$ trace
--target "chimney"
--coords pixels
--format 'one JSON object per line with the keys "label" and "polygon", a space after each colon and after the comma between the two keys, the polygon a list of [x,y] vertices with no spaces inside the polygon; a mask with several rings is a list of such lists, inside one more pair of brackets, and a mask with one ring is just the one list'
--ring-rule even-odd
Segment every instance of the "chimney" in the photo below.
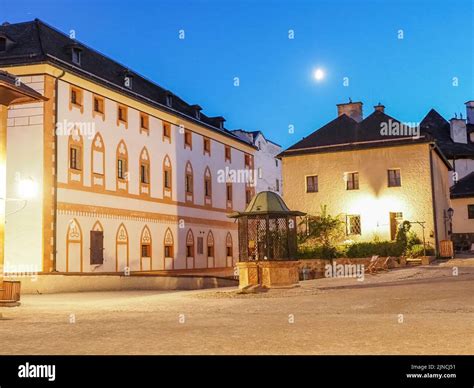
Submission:
{"label": "chimney", "polygon": [[385,106],[383,105],[379,102],[378,104],[374,106],[374,110],[377,111],[384,113]]}
{"label": "chimney", "polygon": [[467,123],[470,124],[474,124],[474,100],[471,100],[465,103],[466,107],[466,111]]}
{"label": "chimney", "polygon": [[358,122],[362,121],[363,117],[362,112],[362,107],[363,103],[361,102],[352,102],[351,99],[349,103],[347,103],[337,104],[338,113],[338,117],[344,114]]}
{"label": "chimney", "polygon": [[461,118],[457,118],[457,116],[456,116],[450,120],[450,135],[453,142],[458,143],[467,144],[467,133],[466,122],[465,120]]}

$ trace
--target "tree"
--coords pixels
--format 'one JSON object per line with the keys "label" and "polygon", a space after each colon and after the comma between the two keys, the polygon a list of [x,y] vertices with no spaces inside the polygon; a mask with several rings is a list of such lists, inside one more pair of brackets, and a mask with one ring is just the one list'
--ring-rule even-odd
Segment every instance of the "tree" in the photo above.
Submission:
{"label": "tree", "polygon": [[327,205],[322,205],[320,215],[310,215],[299,224],[306,226],[306,231],[300,234],[300,241],[303,242],[314,241],[326,248],[331,248],[334,246],[334,242],[343,237],[343,223],[338,216],[335,217],[327,213]]}

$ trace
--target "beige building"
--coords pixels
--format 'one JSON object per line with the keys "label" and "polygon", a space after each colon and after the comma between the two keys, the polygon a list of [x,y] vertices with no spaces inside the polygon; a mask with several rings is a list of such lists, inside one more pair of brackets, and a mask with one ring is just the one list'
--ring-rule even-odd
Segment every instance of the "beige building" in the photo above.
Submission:
{"label": "beige building", "polygon": [[414,222],[413,229],[422,239],[423,227],[426,241],[437,247],[440,240],[447,239],[448,231],[444,215],[450,206],[449,189],[449,173],[451,166],[437,145],[430,137],[414,133],[407,127],[401,127],[399,121],[385,114],[384,107],[380,105],[365,119],[362,114],[362,102],[338,104],[338,117],[281,153],[284,183],[283,198],[290,208],[306,212],[311,215],[317,215],[325,204],[330,215],[338,215],[345,221],[347,240],[358,241],[368,241],[378,238],[382,240],[395,240],[398,225],[405,220]]}
{"label": "beige building", "polygon": [[[5,243],[5,272],[15,272],[25,269],[42,272],[111,272],[165,270],[169,271],[232,267],[237,259],[237,225],[225,215],[234,210],[243,210],[254,193],[253,180],[245,178],[252,169],[255,148],[225,129],[223,117],[207,117],[198,105],[190,105],[172,93],[40,21],[32,22],[0,25],[0,67],[45,97],[48,101],[10,107],[8,111],[7,197],[12,198],[7,204],[7,221]],[[37,195],[24,202],[15,200],[18,196],[18,182],[28,179],[39,189]]]}

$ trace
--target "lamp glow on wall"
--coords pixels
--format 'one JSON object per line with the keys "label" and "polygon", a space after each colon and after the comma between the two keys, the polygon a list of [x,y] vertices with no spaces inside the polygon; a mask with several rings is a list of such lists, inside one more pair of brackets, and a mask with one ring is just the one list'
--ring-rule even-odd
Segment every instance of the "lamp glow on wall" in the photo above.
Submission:
{"label": "lamp glow on wall", "polygon": [[18,194],[20,199],[25,200],[29,200],[34,198],[37,197],[38,193],[38,185],[36,181],[31,177],[29,177],[24,179],[20,179],[18,183]]}

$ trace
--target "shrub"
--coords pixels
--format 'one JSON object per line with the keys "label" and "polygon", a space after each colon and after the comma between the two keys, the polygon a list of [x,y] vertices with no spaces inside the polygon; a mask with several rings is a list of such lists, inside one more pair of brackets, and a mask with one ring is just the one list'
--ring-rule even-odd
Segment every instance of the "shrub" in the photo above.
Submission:
{"label": "shrub", "polygon": [[404,251],[404,247],[402,243],[398,242],[382,241],[377,242],[364,242],[354,243],[348,246],[346,253],[347,257],[352,258],[362,258],[369,257],[374,255],[385,256],[393,256],[397,257],[402,256]]}
{"label": "shrub", "polygon": [[301,245],[298,249],[298,253],[297,255],[298,259],[330,259],[338,257],[336,248],[331,246],[316,245],[312,246],[301,247]]}
{"label": "shrub", "polygon": [[[409,248],[406,252],[407,256],[414,257],[419,257],[424,256],[424,248],[423,244],[415,244]],[[434,249],[431,246],[427,245],[426,248],[426,255],[429,256],[433,256],[435,253]]]}

